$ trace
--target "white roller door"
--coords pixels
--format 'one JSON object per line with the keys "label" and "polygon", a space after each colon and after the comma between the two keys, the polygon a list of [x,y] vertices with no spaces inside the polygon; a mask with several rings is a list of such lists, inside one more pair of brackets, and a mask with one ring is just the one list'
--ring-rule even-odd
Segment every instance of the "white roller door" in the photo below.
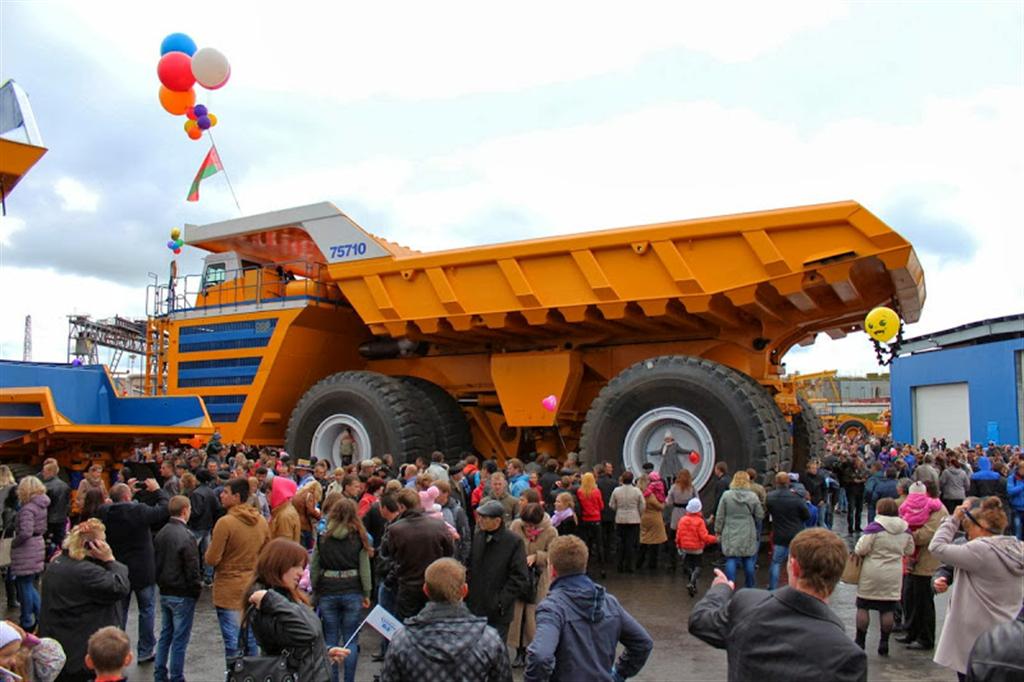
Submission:
{"label": "white roller door", "polygon": [[923,439],[930,442],[932,438],[945,438],[950,447],[970,440],[970,415],[967,383],[945,384],[915,387],[913,391],[914,415],[914,442],[918,443]]}

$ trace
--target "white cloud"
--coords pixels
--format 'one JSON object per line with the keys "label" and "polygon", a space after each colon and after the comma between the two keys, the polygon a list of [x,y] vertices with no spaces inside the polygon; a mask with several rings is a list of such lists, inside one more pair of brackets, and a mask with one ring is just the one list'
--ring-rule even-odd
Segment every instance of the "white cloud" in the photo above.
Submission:
{"label": "white cloud", "polygon": [[0,216],[0,246],[11,246],[10,238],[15,233],[25,228],[25,221],[19,218],[11,216]]}
{"label": "white cloud", "polygon": [[[478,92],[510,91],[627,69],[649,54],[680,47],[705,53],[723,62],[747,61],[774,49],[797,34],[820,27],[847,14],[847,5],[833,0],[792,0],[782,3],[647,3],[627,9],[620,4],[583,2],[494,4],[469,2],[433,3],[317,3],[313,11],[280,11],[277,3],[250,3],[243,12],[236,3],[208,3],[200,20],[186,27],[199,45],[217,47],[232,61],[234,85],[254,91],[319,93],[325,99],[348,101],[370,97],[435,98]],[[125,2],[99,14],[76,2],[63,7],[74,30],[58,23],[61,15],[48,9],[48,19],[62,39],[105,46],[106,62],[122,76],[152,79],[161,38],[182,25],[180,7]],[[287,36],[302,37],[291,43]]]}
{"label": "white cloud", "polygon": [[0,358],[20,360],[22,356],[24,319],[27,314],[33,316],[33,360],[64,362],[67,354],[68,314],[90,314],[96,320],[117,315],[134,318],[145,317],[145,295],[144,276],[138,287],[125,286],[96,278],[62,274],[51,270],[16,267],[6,263],[0,270],[0,295],[4,303],[0,307]]}
{"label": "white cloud", "polygon": [[79,181],[69,177],[62,177],[55,183],[54,190],[61,201],[63,211],[96,213],[101,196],[89,189]]}

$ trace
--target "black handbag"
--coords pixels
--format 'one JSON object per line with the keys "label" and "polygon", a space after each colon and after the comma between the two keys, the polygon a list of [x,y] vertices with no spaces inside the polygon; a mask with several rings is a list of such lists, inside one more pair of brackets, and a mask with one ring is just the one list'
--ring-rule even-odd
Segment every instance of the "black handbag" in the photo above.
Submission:
{"label": "black handbag", "polygon": [[527,567],[527,584],[523,594],[522,599],[525,603],[532,604],[536,603],[538,594],[538,590],[541,577],[540,568],[535,564]]}
{"label": "black handbag", "polygon": [[239,642],[239,653],[233,660],[229,661],[226,678],[227,682],[298,682],[297,674],[290,661],[290,651],[284,650],[277,656],[246,656],[245,652],[249,633],[249,619],[255,607],[249,606],[245,611],[240,625]]}

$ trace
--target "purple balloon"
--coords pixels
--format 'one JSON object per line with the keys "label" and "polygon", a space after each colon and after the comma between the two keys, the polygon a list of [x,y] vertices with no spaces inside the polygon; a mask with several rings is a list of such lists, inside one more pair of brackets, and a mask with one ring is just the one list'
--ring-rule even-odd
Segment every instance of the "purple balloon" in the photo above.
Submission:
{"label": "purple balloon", "polygon": [[167,248],[172,250],[176,248],[178,248],[177,247],[174,240],[171,240],[166,243]]}
{"label": "purple balloon", "polygon": [[81,359],[77,358],[74,358],[71,364],[72,367],[78,367],[82,366],[83,363],[82,363]]}
{"label": "purple balloon", "polygon": [[211,123],[210,118],[206,115],[197,116],[196,122],[199,129],[203,130],[207,130],[211,127]]}
{"label": "purple balloon", "polygon": [[208,110],[206,106],[201,104],[199,104],[194,106],[194,113],[197,118],[202,116],[206,116],[208,114]]}

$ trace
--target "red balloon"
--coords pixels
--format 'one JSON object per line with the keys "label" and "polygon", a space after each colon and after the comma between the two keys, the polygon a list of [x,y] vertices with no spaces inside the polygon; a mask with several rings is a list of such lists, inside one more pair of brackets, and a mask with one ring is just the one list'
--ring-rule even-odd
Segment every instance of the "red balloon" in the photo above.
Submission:
{"label": "red balloon", "polygon": [[692,451],[689,455],[689,461],[693,464],[698,464],[700,460],[700,455],[696,451]]}
{"label": "red balloon", "polygon": [[178,52],[169,52],[159,59],[157,70],[158,77],[162,84],[171,91],[180,92],[188,91],[196,82],[191,70],[191,57],[184,53]]}
{"label": "red balloon", "polygon": [[196,116],[194,112],[194,106],[190,106],[186,109],[185,114],[189,120],[196,120]]}
{"label": "red balloon", "polygon": [[179,255],[181,252],[181,248],[177,248],[173,250],[173,252],[175,255]]}

